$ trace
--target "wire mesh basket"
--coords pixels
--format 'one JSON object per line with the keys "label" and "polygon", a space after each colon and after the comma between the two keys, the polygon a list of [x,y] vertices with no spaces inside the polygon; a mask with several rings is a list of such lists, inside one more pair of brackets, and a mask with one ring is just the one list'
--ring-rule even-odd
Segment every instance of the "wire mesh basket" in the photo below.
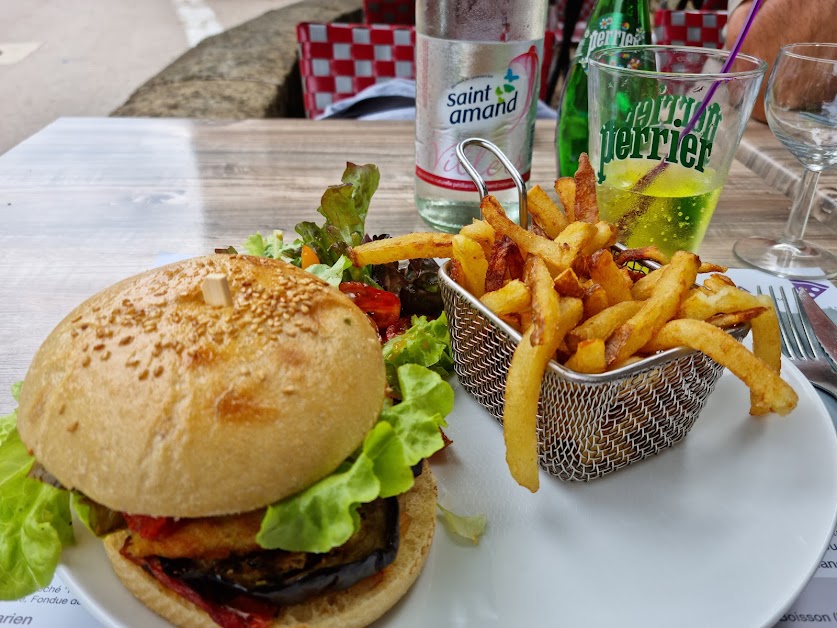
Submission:
{"label": "wire mesh basket", "polygon": [[[567,481],[585,481],[597,478],[655,454],[681,441],[693,426],[722,373],[723,367],[702,353],[684,347],[659,353],[618,369],[601,374],[580,374],[551,361],[545,373],[541,388],[537,422],[540,467],[551,474]],[[498,317],[450,277],[448,261],[439,272],[441,293],[450,329],[456,373],[462,386],[502,425],[506,378],[514,350],[522,335]],[[743,324],[727,331],[740,342],[749,332],[749,324]],[[525,205],[521,209],[521,216],[526,216]],[[526,203],[523,190],[520,203]],[[472,139],[461,144],[480,142]]]}

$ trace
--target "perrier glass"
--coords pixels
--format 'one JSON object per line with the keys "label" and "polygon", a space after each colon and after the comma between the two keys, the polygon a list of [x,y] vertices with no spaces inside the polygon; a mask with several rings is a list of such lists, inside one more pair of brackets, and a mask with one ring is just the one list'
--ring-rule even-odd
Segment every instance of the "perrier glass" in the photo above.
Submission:
{"label": "perrier glass", "polygon": [[556,151],[559,176],[571,176],[576,172],[580,153],[588,150],[588,99],[587,62],[591,53],[602,48],[649,44],[651,40],[651,26],[648,0],[599,0],[591,14],[582,40],[579,44],[565,82],[558,110],[558,121],[556,133]]}

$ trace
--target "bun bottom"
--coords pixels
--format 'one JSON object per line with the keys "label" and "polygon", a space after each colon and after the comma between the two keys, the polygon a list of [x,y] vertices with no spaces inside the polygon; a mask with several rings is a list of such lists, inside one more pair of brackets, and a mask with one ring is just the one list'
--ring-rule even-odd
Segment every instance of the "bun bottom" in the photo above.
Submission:
{"label": "bun bottom", "polygon": [[[412,489],[399,497],[401,534],[398,554],[395,561],[381,572],[357,583],[348,589],[317,596],[299,604],[282,607],[272,627],[345,628],[365,626],[379,618],[397,602],[410,588],[423,568],[433,539],[436,517],[436,481],[425,461],[423,471],[417,478]],[[208,614],[184,598],[163,586],[143,569],[120,554],[128,532],[120,531],[104,538],[105,549],[114,571],[128,590],[154,612],[176,625],[185,628],[202,628],[213,623]]]}

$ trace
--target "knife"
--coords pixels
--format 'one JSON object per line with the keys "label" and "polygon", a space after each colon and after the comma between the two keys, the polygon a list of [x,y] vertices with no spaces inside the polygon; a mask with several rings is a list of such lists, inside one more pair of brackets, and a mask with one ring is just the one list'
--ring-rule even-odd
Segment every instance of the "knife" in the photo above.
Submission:
{"label": "knife", "polygon": [[803,309],[809,320],[813,329],[815,336],[828,355],[833,361],[837,362],[837,326],[825,313],[804,288],[795,288]]}

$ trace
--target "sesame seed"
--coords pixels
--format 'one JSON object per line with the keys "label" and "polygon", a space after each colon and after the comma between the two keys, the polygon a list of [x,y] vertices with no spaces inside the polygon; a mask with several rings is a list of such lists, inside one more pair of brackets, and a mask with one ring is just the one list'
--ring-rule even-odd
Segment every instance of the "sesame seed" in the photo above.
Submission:
{"label": "sesame seed", "polygon": [[144,369],[140,374],[138,378],[141,382],[142,381],[148,378],[149,374],[149,373],[148,369]]}
{"label": "sesame seed", "polygon": [[91,356],[87,355],[83,358],[82,363],[81,363],[83,367],[88,367],[91,361]]}

